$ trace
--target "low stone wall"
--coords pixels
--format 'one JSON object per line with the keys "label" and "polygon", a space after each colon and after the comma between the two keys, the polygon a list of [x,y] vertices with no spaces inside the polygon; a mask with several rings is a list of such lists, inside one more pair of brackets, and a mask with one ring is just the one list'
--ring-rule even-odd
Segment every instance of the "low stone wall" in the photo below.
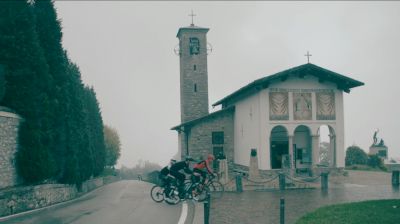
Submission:
{"label": "low stone wall", "polygon": [[72,199],[76,197],[78,193],[76,187],[72,185],[54,184],[45,184],[43,185],[31,186],[11,188],[0,192],[0,216],[4,216],[25,211],[39,208],[47,206]]}
{"label": "low stone wall", "polygon": [[97,179],[92,179],[87,181],[82,184],[82,187],[81,192],[84,193],[89,192],[99,187],[104,185],[104,181],[103,178],[95,178]]}
{"label": "low stone wall", "polygon": [[82,185],[81,191],[79,191],[75,185],[53,184],[47,184],[32,186],[17,187],[0,190],[0,217],[44,207],[73,199],[104,185],[119,180],[117,177],[105,177],[103,178],[98,178],[86,181]]}

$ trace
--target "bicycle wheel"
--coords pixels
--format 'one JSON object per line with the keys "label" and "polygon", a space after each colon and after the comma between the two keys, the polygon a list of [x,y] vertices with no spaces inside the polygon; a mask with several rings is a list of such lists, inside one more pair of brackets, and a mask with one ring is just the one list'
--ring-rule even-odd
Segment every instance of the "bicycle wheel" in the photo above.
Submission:
{"label": "bicycle wheel", "polygon": [[193,199],[199,202],[201,202],[207,199],[207,195],[210,191],[209,187],[201,184],[199,184],[193,188],[192,191],[192,195]]}
{"label": "bicycle wheel", "polygon": [[219,181],[214,181],[210,183],[209,182],[208,186],[210,190],[211,194],[211,196],[213,199],[217,199],[222,197],[224,191],[224,187],[223,186]]}
{"label": "bicycle wheel", "polygon": [[163,201],[164,199],[164,188],[161,187],[157,185],[156,185],[152,187],[150,193],[151,197],[155,202],[159,203]]}
{"label": "bicycle wheel", "polygon": [[168,195],[167,196],[164,192],[164,200],[167,204],[174,205],[178,204],[180,201],[179,194],[178,196],[178,191],[177,187],[173,186],[171,186],[171,189]]}

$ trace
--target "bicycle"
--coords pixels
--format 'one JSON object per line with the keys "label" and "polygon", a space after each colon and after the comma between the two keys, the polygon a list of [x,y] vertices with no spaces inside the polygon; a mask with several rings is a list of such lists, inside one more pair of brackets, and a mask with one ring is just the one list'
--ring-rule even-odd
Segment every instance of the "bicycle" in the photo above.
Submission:
{"label": "bicycle", "polygon": [[164,183],[154,185],[151,189],[150,191],[150,195],[153,200],[158,203],[164,201],[169,204],[177,204],[180,200],[179,196],[178,195],[178,188],[176,183],[176,179],[172,176],[168,175],[165,179],[161,181]]}
{"label": "bicycle", "polygon": [[216,199],[221,198],[222,196],[224,191],[224,187],[220,181],[219,183],[219,176],[217,175],[210,175],[208,174],[205,181],[204,180],[204,185],[209,189],[211,196],[211,198]]}

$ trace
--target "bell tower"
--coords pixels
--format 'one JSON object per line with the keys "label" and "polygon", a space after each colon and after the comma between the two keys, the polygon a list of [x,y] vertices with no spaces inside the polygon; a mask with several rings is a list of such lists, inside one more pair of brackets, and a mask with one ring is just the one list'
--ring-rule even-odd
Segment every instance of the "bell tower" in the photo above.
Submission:
{"label": "bell tower", "polygon": [[193,20],[191,25],[187,27],[183,27],[178,30],[177,37],[179,40],[179,48],[176,53],[179,54],[180,60],[180,93],[181,115],[181,123],[183,123],[199,118],[208,114],[208,82],[207,59],[207,42],[206,35],[209,30],[208,28],[202,28],[194,25]]}

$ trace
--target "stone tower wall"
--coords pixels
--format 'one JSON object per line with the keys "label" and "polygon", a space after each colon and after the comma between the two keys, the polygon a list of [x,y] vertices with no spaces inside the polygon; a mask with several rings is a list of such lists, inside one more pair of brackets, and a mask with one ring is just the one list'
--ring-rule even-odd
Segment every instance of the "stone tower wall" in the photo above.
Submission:
{"label": "stone tower wall", "polygon": [[[180,54],[180,89],[181,111],[181,122],[183,123],[204,116],[208,114],[208,83],[207,60],[207,45],[206,34],[209,29],[192,29],[188,28],[184,29],[181,28],[178,38],[179,38]],[[190,38],[198,38],[200,45],[200,54],[190,54]]]}
{"label": "stone tower wall", "polygon": [[[234,124],[233,120],[234,114],[234,110],[219,114],[214,117],[208,119],[198,123],[190,129],[189,140],[189,153],[191,157],[197,160],[206,158],[208,154],[213,154],[213,147],[217,146],[222,147],[225,155],[228,162],[228,168],[230,171],[233,170],[234,164]],[[221,145],[212,145],[212,132],[218,132],[221,131],[224,133],[224,143]]]}

